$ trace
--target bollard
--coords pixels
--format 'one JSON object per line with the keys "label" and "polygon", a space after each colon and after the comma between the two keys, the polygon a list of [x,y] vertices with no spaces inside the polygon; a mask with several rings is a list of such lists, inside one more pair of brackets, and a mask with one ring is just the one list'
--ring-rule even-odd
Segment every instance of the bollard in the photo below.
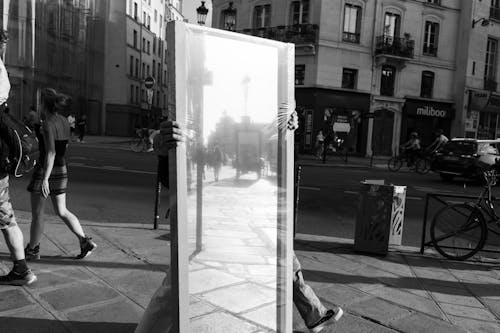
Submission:
{"label": "bollard", "polygon": [[158,229],[158,224],[159,216],[158,214],[160,199],[161,185],[159,173],[160,173],[160,164],[158,160],[157,172],[156,183],[155,193],[156,191],[155,198],[154,218],[154,230]]}

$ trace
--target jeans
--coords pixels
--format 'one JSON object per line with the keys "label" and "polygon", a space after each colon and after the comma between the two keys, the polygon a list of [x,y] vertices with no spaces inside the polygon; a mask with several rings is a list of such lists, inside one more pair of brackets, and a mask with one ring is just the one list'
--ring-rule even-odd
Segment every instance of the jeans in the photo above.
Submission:
{"label": "jeans", "polygon": [[[172,315],[173,311],[172,300],[172,291],[170,279],[170,272],[168,271],[161,285],[154,294],[144,313],[142,318],[134,333],[169,333],[172,329]],[[323,305],[310,286],[306,284],[303,278],[300,263],[294,253],[293,260],[293,301],[305,323],[308,327],[314,324],[324,316],[327,310]]]}

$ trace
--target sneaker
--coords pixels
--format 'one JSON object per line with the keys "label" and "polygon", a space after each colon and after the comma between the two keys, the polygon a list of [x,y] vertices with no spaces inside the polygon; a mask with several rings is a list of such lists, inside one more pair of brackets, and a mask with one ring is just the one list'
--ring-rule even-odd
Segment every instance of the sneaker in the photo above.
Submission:
{"label": "sneaker", "polygon": [[24,250],[25,256],[25,258],[27,261],[32,260],[39,260],[40,258],[40,249],[39,245],[35,246],[34,248],[30,248],[29,243]]}
{"label": "sneaker", "polygon": [[324,316],[314,324],[308,327],[311,333],[318,333],[322,331],[329,323],[328,321],[332,319],[336,322],[341,318],[343,314],[343,310],[339,307],[338,307],[334,310],[332,309],[328,310]]}
{"label": "sneaker", "polygon": [[0,276],[0,285],[4,285],[25,286],[30,285],[38,280],[35,274],[29,269],[24,273],[22,274],[17,273],[12,270],[6,275]]}
{"label": "sneaker", "polygon": [[77,258],[75,259],[82,259],[86,257],[91,254],[94,249],[97,248],[97,244],[94,241],[93,242],[91,237],[85,237],[83,241],[80,246],[81,248],[81,253],[75,257]]}

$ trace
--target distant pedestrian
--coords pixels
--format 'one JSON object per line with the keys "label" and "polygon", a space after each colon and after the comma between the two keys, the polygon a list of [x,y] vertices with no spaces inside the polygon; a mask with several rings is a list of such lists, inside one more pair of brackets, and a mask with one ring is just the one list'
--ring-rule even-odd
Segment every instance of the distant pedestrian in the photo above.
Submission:
{"label": "distant pedestrian", "polygon": [[317,135],[316,137],[315,150],[315,154],[318,158],[322,158],[323,153],[325,136],[323,135],[323,131],[321,130],[319,130]]}
{"label": "distant pedestrian", "polygon": [[220,171],[223,163],[223,154],[219,147],[215,145],[215,147],[211,153],[210,159],[214,173],[214,180],[217,181],[219,180]]}
{"label": "distant pedestrian", "polygon": [[70,135],[71,141],[74,141],[75,132],[76,124],[76,119],[73,113],[70,113],[67,118],[70,128]]}
{"label": "distant pedestrian", "polygon": [[[5,108],[11,87],[5,66],[2,59],[0,59],[0,157],[0,229],[3,234],[10,253],[10,257],[13,262],[13,268],[9,273],[0,277],[0,284],[5,285],[29,285],[35,282],[37,278],[33,272],[28,268],[23,250],[23,235],[21,230],[17,224],[10,199],[9,190],[9,177],[7,172],[9,157],[8,150],[14,150],[14,145],[5,126],[3,109]],[[0,31],[0,54],[4,54],[6,45],[8,38],[5,31]]]}
{"label": "distant pedestrian", "polygon": [[84,258],[97,247],[96,243],[86,236],[77,217],[66,208],[66,193],[68,178],[65,155],[70,135],[70,130],[67,118],[59,114],[58,110],[63,108],[67,102],[67,97],[50,88],[42,90],[42,128],[37,134],[40,145],[40,162],[34,170],[28,189],[31,194],[31,201],[32,219],[30,231],[30,241],[25,250],[26,258],[31,259],[40,259],[40,243],[45,224],[44,215],[46,200],[50,194],[54,211],[78,238],[81,252],[75,258],[80,259]]}
{"label": "distant pedestrian", "polygon": [[84,115],[81,115],[77,123],[79,135],[78,142],[83,143],[85,142],[84,139],[85,134],[86,130],[87,121],[87,117],[84,113]]}

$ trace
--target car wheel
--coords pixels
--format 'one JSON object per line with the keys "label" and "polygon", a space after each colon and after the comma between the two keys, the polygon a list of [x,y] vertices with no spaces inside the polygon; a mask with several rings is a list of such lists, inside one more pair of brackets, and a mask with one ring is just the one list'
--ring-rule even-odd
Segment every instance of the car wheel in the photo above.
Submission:
{"label": "car wheel", "polygon": [[447,174],[443,173],[440,173],[441,180],[442,178],[444,181],[448,181],[449,182],[453,180],[454,179],[454,175]]}

